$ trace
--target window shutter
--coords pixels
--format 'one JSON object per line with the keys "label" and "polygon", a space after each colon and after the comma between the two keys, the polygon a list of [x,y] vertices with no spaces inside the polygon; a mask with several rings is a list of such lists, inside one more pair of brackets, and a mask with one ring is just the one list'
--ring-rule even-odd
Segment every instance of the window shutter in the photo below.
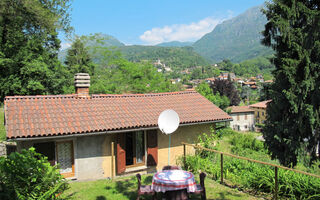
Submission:
{"label": "window shutter", "polygon": [[125,172],[126,166],[126,160],[125,143],[125,133],[119,133],[117,139],[117,159],[116,157],[117,163],[117,174],[121,174],[121,173]]}
{"label": "window shutter", "polygon": [[157,130],[148,130],[147,133],[147,166],[156,166],[158,161],[158,151],[157,134]]}

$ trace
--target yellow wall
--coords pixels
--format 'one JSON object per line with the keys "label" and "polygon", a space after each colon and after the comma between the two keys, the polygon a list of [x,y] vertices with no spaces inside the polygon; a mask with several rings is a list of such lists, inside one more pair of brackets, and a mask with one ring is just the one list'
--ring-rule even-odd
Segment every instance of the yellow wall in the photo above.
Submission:
{"label": "yellow wall", "polygon": [[115,177],[116,167],[116,145],[117,145],[115,141],[116,134],[112,134],[114,135],[107,135],[104,140],[103,143],[102,147],[103,157],[102,168],[104,173],[103,176],[106,177],[112,177],[112,168],[111,164],[112,162],[111,147],[111,143],[114,142],[114,149],[113,168],[113,174]]}
{"label": "yellow wall", "polygon": [[[74,141],[75,173],[76,178],[79,180],[104,178],[112,176],[111,157],[111,143],[114,142],[114,151],[113,174],[115,177],[116,173],[116,139],[119,135],[116,133],[112,134],[109,134],[97,136],[87,136],[75,138],[71,136],[66,139]],[[171,135],[170,162],[171,165],[177,165],[177,159],[183,155],[183,146],[180,142],[185,142],[194,144],[197,142],[198,136],[204,133],[210,133],[210,128],[214,124],[204,124],[200,125],[183,126],[178,128],[178,130]],[[158,164],[156,168],[157,171],[161,170],[163,166],[168,165],[168,152],[169,136],[162,133],[158,129]],[[30,141],[28,142],[18,142],[18,148],[19,150],[30,147],[34,143],[40,141]],[[186,145],[187,155],[194,153],[194,148]],[[59,141],[59,139],[52,139],[52,141]],[[151,169],[155,171],[155,168]]]}
{"label": "yellow wall", "polygon": [[264,123],[264,122],[266,119],[266,109],[264,108],[256,108],[252,107],[250,108],[254,110],[255,119],[255,123],[265,124]]}
{"label": "yellow wall", "polygon": [[[183,146],[180,142],[185,142],[195,144],[197,141],[198,136],[202,134],[202,133],[206,133],[209,134],[210,132],[210,127],[214,124],[204,124],[200,125],[184,126],[178,128],[178,130],[171,135],[170,159],[170,165],[175,165],[178,163],[176,162],[179,157],[183,155]],[[162,167],[168,165],[168,152],[169,136],[162,133],[158,129],[158,162],[157,169],[158,171],[162,169]],[[195,153],[193,147],[187,146],[186,147],[187,154]]]}

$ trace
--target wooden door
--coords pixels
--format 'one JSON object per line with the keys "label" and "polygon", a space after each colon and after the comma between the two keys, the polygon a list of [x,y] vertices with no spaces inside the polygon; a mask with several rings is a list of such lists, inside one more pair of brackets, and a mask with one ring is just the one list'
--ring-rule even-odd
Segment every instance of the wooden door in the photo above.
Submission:
{"label": "wooden door", "polygon": [[147,133],[147,166],[156,166],[158,161],[158,151],[157,134],[157,130],[148,130]]}
{"label": "wooden door", "polygon": [[120,133],[118,134],[117,135],[117,152],[116,156],[117,163],[116,161],[117,167],[117,174],[121,174],[121,173],[125,172],[126,166],[126,160],[125,143],[125,133]]}

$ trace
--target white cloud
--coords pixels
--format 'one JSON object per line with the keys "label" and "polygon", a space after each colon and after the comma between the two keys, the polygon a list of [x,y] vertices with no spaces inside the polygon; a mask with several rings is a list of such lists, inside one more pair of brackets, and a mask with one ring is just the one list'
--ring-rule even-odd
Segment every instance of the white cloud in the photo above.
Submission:
{"label": "white cloud", "polygon": [[68,48],[71,47],[71,43],[61,43],[60,51],[61,50],[63,50]]}
{"label": "white cloud", "polygon": [[194,41],[200,38],[207,33],[212,31],[217,24],[221,23],[224,19],[215,19],[211,17],[207,17],[207,18],[201,20],[197,22],[195,22],[188,24],[176,24],[168,26],[165,26],[161,28],[157,27],[150,30],[145,31],[140,37],[141,40],[146,43],[152,45],[164,42],[177,41],[185,42],[186,41]]}

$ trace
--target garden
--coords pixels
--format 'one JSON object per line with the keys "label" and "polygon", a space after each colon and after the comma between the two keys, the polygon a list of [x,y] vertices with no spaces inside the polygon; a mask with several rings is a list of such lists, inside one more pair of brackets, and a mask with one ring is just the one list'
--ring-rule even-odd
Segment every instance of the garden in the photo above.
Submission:
{"label": "garden", "polygon": [[[256,194],[272,194],[275,189],[275,172],[274,167],[235,158],[225,156],[223,162],[223,167],[224,181],[227,185]],[[222,129],[210,134],[204,134],[199,139],[200,145],[207,148],[237,155],[273,164],[280,165],[276,160],[272,160],[265,149],[263,141],[257,140],[258,133],[242,133],[236,132],[230,129]],[[281,198],[296,199],[320,199],[320,178],[313,177],[282,169],[278,169],[278,194]],[[185,161],[185,168],[191,172],[203,171],[207,173],[210,178],[217,181],[221,179],[221,171],[220,154],[198,149],[195,155],[187,155]],[[308,166],[308,155],[302,153],[299,159],[299,163],[295,169],[318,175],[320,174],[319,162],[315,162]],[[184,160],[181,158],[179,163],[183,164]]]}

